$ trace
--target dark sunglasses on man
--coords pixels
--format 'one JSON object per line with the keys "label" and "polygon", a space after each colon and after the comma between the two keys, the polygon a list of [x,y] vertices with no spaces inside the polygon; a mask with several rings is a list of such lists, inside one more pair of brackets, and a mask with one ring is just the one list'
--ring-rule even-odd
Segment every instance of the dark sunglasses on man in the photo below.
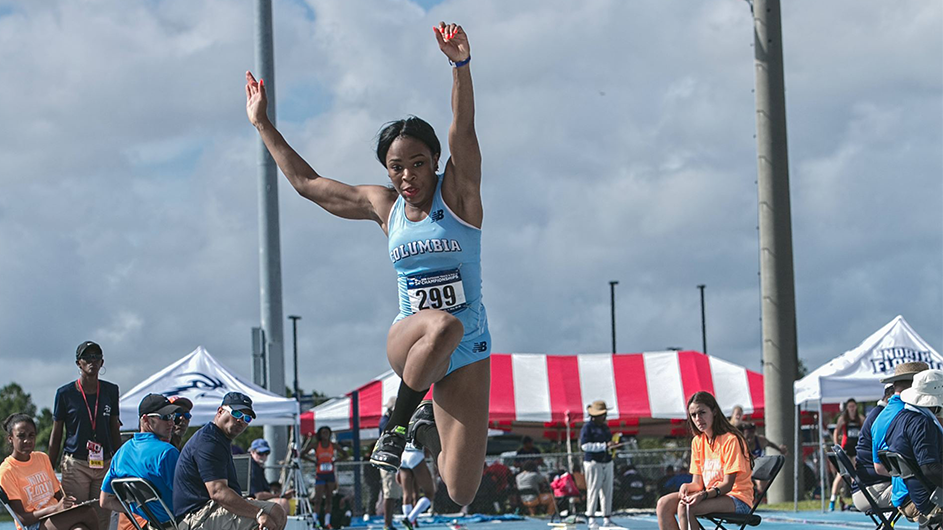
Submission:
{"label": "dark sunglasses on man", "polygon": [[175,413],[162,414],[154,413],[150,413],[145,415],[148,417],[152,417],[160,419],[162,421],[171,421],[175,420]]}
{"label": "dark sunglasses on man", "polygon": [[190,420],[192,417],[191,413],[187,412],[178,412],[174,414],[174,423],[176,424],[180,424],[182,420],[187,419],[185,420]]}

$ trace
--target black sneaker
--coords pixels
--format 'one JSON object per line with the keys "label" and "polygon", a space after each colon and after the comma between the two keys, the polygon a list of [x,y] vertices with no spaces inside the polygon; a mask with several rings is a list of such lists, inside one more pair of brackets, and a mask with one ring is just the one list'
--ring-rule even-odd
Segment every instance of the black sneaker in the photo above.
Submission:
{"label": "black sneaker", "polygon": [[408,423],[408,428],[406,436],[407,441],[417,446],[420,450],[424,447],[416,440],[416,432],[418,428],[424,425],[435,425],[433,402],[430,400],[423,400],[413,413]]}
{"label": "black sneaker", "polygon": [[392,472],[396,472],[399,468],[401,463],[401,456],[404,450],[406,443],[406,428],[402,426],[396,426],[392,430],[383,432],[377,441],[371,456],[370,463],[376,467],[381,469],[385,469]]}
{"label": "black sneaker", "polygon": [[402,525],[408,530],[414,530],[414,528],[413,524],[409,521],[408,516],[402,519]]}
{"label": "black sneaker", "polygon": [[436,457],[441,450],[441,446],[435,424],[434,411],[432,400],[423,400],[414,412],[409,421],[406,439],[420,449],[429,448]]}

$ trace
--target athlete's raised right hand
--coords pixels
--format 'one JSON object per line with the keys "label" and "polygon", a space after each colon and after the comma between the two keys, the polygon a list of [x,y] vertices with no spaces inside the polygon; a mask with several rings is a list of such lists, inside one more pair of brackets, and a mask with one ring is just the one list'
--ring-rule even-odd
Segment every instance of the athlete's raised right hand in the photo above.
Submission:
{"label": "athlete's raised right hand", "polygon": [[251,73],[252,72],[246,71],[246,109],[249,121],[252,125],[257,127],[262,123],[267,120],[267,102],[266,89],[264,85],[264,80],[257,81]]}

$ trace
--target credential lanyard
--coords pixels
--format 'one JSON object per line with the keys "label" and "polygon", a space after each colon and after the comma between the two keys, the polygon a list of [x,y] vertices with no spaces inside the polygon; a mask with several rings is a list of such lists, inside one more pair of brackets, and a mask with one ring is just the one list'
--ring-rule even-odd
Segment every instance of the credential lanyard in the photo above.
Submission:
{"label": "credential lanyard", "polygon": [[93,415],[83,388],[79,378],[77,381],[77,386],[81,393],[87,409],[92,425],[93,440],[97,438],[96,426],[97,422],[97,417],[99,406],[101,400],[100,391],[100,381],[97,382],[96,399],[96,407]]}

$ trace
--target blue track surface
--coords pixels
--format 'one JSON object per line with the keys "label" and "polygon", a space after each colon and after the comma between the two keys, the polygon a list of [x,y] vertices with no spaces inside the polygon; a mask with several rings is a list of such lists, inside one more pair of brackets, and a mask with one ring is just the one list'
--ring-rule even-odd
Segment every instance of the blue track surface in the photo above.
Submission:
{"label": "blue track surface", "polygon": [[[856,512],[836,512],[830,513],[808,512],[758,512],[763,518],[762,524],[756,528],[764,530],[783,530],[801,527],[805,530],[821,530],[854,529],[871,530],[875,526],[866,515]],[[435,518],[423,517],[419,520],[420,528],[448,528],[457,524],[470,530],[483,530],[487,525],[497,530],[551,530],[546,519],[524,518],[513,516],[472,516],[461,518],[455,518],[436,516]],[[658,530],[657,520],[654,514],[641,514],[629,516],[613,516],[614,524],[632,530]],[[382,519],[374,519],[369,522],[357,521],[354,525],[363,528],[382,528]],[[896,524],[895,529],[917,530],[917,524],[902,520]],[[575,530],[587,530],[586,524],[575,525]],[[713,526],[705,525],[706,530],[713,530]],[[395,528],[402,530],[402,526],[398,522]]]}

